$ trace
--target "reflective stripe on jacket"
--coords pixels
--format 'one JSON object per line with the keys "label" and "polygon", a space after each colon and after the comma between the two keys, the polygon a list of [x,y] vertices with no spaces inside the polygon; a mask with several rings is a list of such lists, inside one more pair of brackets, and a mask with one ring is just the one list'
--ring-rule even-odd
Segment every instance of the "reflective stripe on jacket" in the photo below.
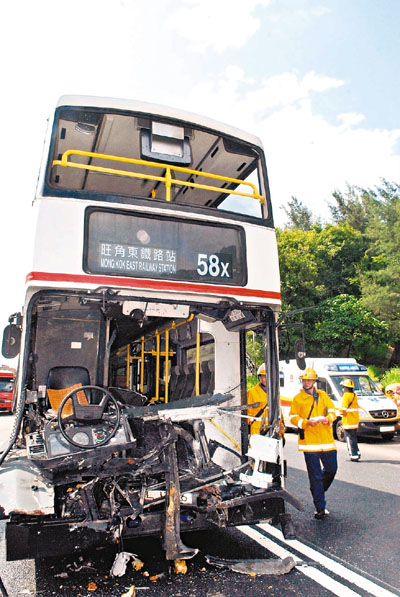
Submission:
{"label": "reflective stripe on jacket", "polygon": [[357,429],[359,424],[359,407],[357,398],[357,394],[352,392],[344,392],[342,399],[342,404],[340,409],[342,416],[342,425],[344,429]]}
{"label": "reflective stripe on jacket", "polygon": [[[335,442],[333,437],[332,424],[336,418],[335,409],[333,404],[327,393],[322,390],[316,390],[318,395],[318,400],[313,403],[314,398],[303,389],[294,397],[289,415],[290,422],[297,427],[304,430],[304,440],[299,433],[298,440],[298,447],[300,451],[315,452],[336,450]],[[327,416],[330,424],[327,425],[320,422],[314,427],[308,424],[307,419]]]}

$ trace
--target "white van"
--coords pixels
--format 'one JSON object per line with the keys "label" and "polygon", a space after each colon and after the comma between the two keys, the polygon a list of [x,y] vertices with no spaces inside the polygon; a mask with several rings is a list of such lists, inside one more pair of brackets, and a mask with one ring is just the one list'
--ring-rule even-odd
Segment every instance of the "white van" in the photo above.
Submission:
{"label": "white van", "polygon": [[[315,370],[318,376],[317,386],[328,394],[337,408],[338,417],[334,424],[334,433],[336,438],[341,441],[345,441],[339,408],[343,389],[340,384],[344,379],[349,378],[353,380],[358,398],[360,417],[358,432],[359,436],[381,437],[388,440],[394,437],[400,418],[400,414],[395,403],[384,395],[377,385],[368,375],[366,367],[357,363],[354,358],[305,358],[306,366]],[[281,406],[286,427],[291,428],[288,416],[293,398],[300,390],[302,386],[300,376],[303,372],[298,366],[295,360],[280,361],[280,392]]]}

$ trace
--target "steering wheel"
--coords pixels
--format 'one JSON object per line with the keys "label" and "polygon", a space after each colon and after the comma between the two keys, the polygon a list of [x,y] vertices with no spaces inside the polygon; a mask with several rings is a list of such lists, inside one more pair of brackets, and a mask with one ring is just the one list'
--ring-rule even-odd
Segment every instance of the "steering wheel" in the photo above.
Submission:
{"label": "steering wheel", "polygon": [[[120,424],[121,412],[119,405],[115,399],[109,391],[98,386],[87,385],[77,387],[68,393],[61,403],[58,412],[58,423],[61,433],[67,442],[80,449],[92,449],[106,444],[116,433]],[[79,425],[93,426],[101,423],[104,438],[94,442],[90,442],[90,440],[85,432],[79,432]],[[102,396],[99,404],[80,404],[77,396],[79,392],[83,392],[86,390],[91,390],[89,396],[93,395],[94,391],[100,392]],[[77,431],[74,438],[70,437],[66,430],[66,425],[73,423],[77,423]],[[63,417],[62,413],[68,401],[72,401],[72,414]],[[85,439],[84,443],[76,439],[77,435],[82,435]],[[114,414],[111,410],[115,410]]]}

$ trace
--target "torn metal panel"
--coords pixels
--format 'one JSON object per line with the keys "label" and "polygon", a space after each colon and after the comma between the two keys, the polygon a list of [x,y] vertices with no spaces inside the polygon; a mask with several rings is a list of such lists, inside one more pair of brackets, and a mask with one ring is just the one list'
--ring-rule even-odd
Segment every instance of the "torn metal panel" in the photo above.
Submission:
{"label": "torn metal panel", "polygon": [[242,574],[247,574],[252,576],[259,575],[281,575],[289,573],[296,565],[296,561],[293,557],[289,556],[283,559],[242,559],[234,560],[218,558],[208,555],[205,556],[207,562],[211,565],[222,568],[228,568],[233,571]]}
{"label": "torn metal panel", "polygon": [[[164,452],[164,460],[166,467],[165,479],[166,483],[165,514],[165,524],[163,537],[167,560],[188,559],[192,558],[198,553],[198,549],[191,548],[184,545],[180,536],[180,491],[178,465],[175,446],[171,444]],[[167,434],[167,430],[164,426],[160,429],[162,437]]]}
{"label": "torn metal panel", "polygon": [[245,482],[249,483],[258,488],[267,488],[272,486],[278,473],[280,472],[279,459],[282,449],[281,444],[282,440],[269,437],[257,434],[252,434],[250,442],[250,448],[246,455],[255,460],[251,470],[251,474],[241,473],[240,478]]}
{"label": "torn metal panel", "polygon": [[158,404],[153,404],[143,407],[130,407],[126,409],[127,414],[132,417],[142,417],[145,419],[158,418],[175,422],[212,418],[218,414],[218,406],[223,403],[229,401],[233,396],[229,394],[216,394],[212,395],[201,395],[182,399],[178,402]]}
{"label": "torn metal panel", "polygon": [[147,316],[168,317],[175,319],[180,318],[188,318],[189,314],[189,305],[183,305],[160,303],[155,303],[140,301],[124,301],[122,309],[123,314],[132,316],[137,310],[142,312],[143,317]]}
{"label": "torn metal panel", "polygon": [[28,463],[14,460],[11,460],[0,468],[0,504],[3,515],[8,515],[12,512],[17,512],[30,515],[45,515],[54,513],[54,487],[45,480],[38,469]]}

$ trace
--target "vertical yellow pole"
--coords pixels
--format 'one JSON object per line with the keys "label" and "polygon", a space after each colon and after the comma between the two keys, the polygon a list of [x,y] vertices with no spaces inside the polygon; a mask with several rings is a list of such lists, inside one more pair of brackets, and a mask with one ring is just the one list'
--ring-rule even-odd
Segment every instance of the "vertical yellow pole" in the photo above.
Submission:
{"label": "vertical yellow pole", "polygon": [[165,403],[168,403],[168,390],[169,368],[169,332],[168,328],[165,332],[165,373],[164,377],[165,397]]}
{"label": "vertical yellow pole", "polygon": [[156,393],[155,397],[157,401],[159,398],[159,384],[160,362],[160,335],[157,329],[155,333],[156,337]]}
{"label": "vertical yellow pole", "polygon": [[144,356],[145,340],[144,336],[142,336],[141,341],[141,361],[140,380],[140,392],[143,393],[144,391]]}
{"label": "vertical yellow pole", "polygon": [[171,185],[172,185],[171,181],[172,179],[171,174],[171,170],[168,166],[166,169],[165,179],[166,193],[166,201],[171,201]]}
{"label": "vertical yellow pole", "polygon": [[196,337],[196,350],[195,373],[195,394],[196,396],[200,395],[200,342],[199,321],[198,323]]}
{"label": "vertical yellow pole", "polygon": [[130,382],[131,380],[131,370],[130,351],[130,346],[129,343],[126,347],[127,354],[126,369],[126,388],[128,388],[128,390],[131,386]]}

